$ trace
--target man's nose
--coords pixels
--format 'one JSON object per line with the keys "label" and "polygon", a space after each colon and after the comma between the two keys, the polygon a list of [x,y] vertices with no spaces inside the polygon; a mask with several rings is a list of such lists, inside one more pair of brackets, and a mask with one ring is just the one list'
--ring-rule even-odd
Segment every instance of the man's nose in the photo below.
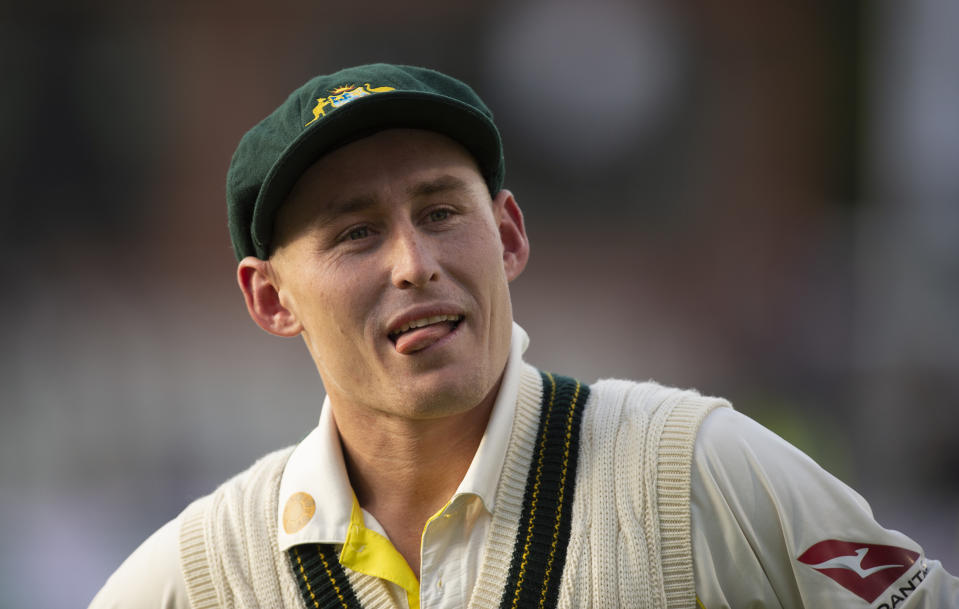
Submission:
{"label": "man's nose", "polygon": [[397,232],[391,249],[392,265],[392,283],[401,290],[413,287],[423,287],[431,281],[438,279],[440,271],[438,261],[427,240],[413,226],[405,227]]}

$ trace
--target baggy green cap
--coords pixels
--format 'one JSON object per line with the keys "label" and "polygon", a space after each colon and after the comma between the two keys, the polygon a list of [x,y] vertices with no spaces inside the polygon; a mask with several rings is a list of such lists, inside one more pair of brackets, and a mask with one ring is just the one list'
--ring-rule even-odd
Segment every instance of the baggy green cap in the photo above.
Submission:
{"label": "baggy green cap", "polygon": [[238,145],[227,174],[226,192],[231,240],[238,260],[250,255],[263,259],[270,256],[275,214],[301,175],[321,156],[345,144],[387,128],[420,128],[442,133],[459,142],[474,156],[492,195],[501,190],[505,170],[501,139],[489,109],[470,87],[457,79],[427,68],[385,64],[372,64],[345,69],[330,75],[317,76],[295,91],[271,114],[245,134]]}

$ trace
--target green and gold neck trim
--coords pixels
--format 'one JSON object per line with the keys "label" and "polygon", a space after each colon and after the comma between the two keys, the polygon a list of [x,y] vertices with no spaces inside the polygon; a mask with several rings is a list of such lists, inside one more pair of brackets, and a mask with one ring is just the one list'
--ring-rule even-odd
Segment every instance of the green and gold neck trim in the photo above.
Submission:
{"label": "green and gold neck trim", "polygon": [[[556,607],[570,534],[582,416],[589,394],[589,387],[569,378],[541,372],[542,392],[538,426],[510,563],[499,607],[503,609],[516,609],[528,607],[550,608]],[[361,605],[350,583],[344,564],[360,566],[353,561],[340,562],[348,554],[346,546],[341,554],[333,544],[307,544],[293,547],[287,552],[305,605],[312,609],[360,609]],[[411,609],[418,609],[418,594],[410,594],[409,586],[404,586]],[[360,573],[368,569],[357,568]]]}

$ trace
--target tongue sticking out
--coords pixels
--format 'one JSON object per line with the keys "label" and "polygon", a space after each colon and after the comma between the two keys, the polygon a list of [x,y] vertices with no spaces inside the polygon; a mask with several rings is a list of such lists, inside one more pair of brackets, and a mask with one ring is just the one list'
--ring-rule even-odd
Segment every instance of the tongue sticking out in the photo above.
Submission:
{"label": "tongue sticking out", "polygon": [[457,325],[455,322],[445,321],[409,330],[399,335],[395,341],[395,348],[398,353],[403,354],[408,354],[416,352],[426,348],[430,346],[453,331]]}

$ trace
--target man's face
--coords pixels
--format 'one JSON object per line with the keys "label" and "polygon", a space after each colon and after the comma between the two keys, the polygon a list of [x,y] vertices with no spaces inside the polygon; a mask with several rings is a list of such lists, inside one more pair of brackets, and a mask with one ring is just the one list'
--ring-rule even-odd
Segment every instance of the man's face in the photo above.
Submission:
{"label": "man's face", "polygon": [[281,305],[291,313],[313,357],[333,405],[409,418],[432,418],[466,411],[490,397],[502,374],[509,351],[512,316],[507,282],[521,273],[529,250],[519,210],[509,191],[501,191],[493,201],[471,155],[452,139],[429,131],[393,129],[348,144],[321,158],[302,176],[276,219],[276,249],[269,264]]}

